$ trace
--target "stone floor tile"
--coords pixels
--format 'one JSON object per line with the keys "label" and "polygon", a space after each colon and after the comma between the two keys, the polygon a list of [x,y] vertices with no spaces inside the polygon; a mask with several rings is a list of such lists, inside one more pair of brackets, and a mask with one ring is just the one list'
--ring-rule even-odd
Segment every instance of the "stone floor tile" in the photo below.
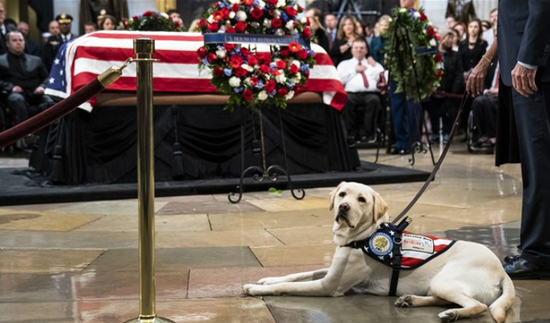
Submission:
{"label": "stone floor tile", "polygon": [[221,201],[211,200],[205,201],[197,200],[199,201],[177,202],[170,202],[159,211],[156,212],[157,215],[191,214],[228,213],[253,212],[261,211],[261,209],[244,201],[238,204],[233,204],[228,201]]}
{"label": "stone floor tile", "polygon": [[73,231],[69,232],[35,231],[23,231],[7,230],[2,232],[2,239],[0,239],[0,247],[13,248],[44,248],[44,246],[53,249],[72,249],[81,248],[88,249],[93,248],[106,249],[137,248],[138,244],[138,232],[85,232]]}
{"label": "stone floor tile", "polygon": [[[70,213],[87,214],[110,215],[138,215],[138,203],[137,199],[129,199],[127,200],[92,201],[88,202],[74,203],[73,204],[55,209],[55,213]],[[155,202],[155,212],[157,212],[165,206],[167,202]]]}
{"label": "stone floor tile", "polygon": [[60,214],[36,212],[14,211],[16,212],[6,212],[6,210],[0,210],[0,230],[17,230],[40,231],[69,231],[100,219],[101,217],[96,215]]}
{"label": "stone floor tile", "polygon": [[81,271],[102,254],[105,250],[40,250],[18,249],[0,249],[0,273],[59,273],[66,272]]}
{"label": "stone floor tile", "polygon": [[336,246],[332,243],[330,244],[303,246],[264,247],[251,247],[252,251],[262,265],[266,267],[275,266],[306,265],[319,264],[320,268],[327,267],[330,265]]}
{"label": "stone floor tile", "polygon": [[251,230],[225,231],[180,232],[170,231],[162,232],[158,232],[156,236],[156,241],[158,248],[182,248],[205,247],[249,246],[278,246],[282,245],[280,241],[271,234],[264,230],[260,229],[255,229]]}
{"label": "stone floor tile", "polygon": [[329,204],[328,199],[325,199],[317,197],[306,197],[301,200],[297,200],[292,197],[280,198],[273,198],[257,200],[251,200],[247,202],[254,205],[266,211],[271,212],[291,211],[300,210],[317,209],[324,208],[328,208]]}
{"label": "stone floor tile", "polygon": [[332,225],[324,225],[326,226],[305,227],[283,228],[266,229],[270,233],[287,246],[298,245],[308,245],[331,244],[333,240]]}

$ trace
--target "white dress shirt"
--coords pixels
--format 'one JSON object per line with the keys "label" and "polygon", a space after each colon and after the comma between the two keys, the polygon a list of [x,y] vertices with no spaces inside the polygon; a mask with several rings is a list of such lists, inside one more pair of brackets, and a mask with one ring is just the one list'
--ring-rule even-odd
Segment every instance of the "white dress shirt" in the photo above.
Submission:
{"label": "white dress shirt", "polygon": [[357,73],[355,68],[360,62],[355,58],[342,61],[338,66],[337,69],[339,77],[343,84],[346,92],[379,92],[377,85],[381,73],[385,69],[377,62],[375,67],[367,63],[367,59],[363,59],[360,63],[368,68],[364,72],[368,82],[368,88],[365,88],[363,78],[360,73]]}

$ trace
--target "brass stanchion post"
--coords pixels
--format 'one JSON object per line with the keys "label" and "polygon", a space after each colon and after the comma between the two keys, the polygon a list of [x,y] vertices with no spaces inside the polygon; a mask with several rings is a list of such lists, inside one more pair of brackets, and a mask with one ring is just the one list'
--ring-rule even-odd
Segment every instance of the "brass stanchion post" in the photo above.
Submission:
{"label": "brass stanchion post", "polygon": [[152,56],[154,52],[154,40],[147,38],[136,38],[134,42],[134,53],[136,54],[137,88],[138,161],[138,196],[139,230],[139,263],[140,287],[139,317],[128,321],[125,323],[175,323],[171,320],[157,317],[155,311],[155,232],[154,209],[154,152],[153,115]]}

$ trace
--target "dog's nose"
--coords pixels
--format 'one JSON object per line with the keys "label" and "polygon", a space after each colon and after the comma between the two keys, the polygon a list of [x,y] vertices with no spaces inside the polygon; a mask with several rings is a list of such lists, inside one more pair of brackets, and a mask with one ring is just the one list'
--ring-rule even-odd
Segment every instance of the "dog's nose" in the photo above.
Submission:
{"label": "dog's nose", "polygon": [[339,210],[342,211],[349,211],[350,207],[348,203],[343,203],[339,205]]}

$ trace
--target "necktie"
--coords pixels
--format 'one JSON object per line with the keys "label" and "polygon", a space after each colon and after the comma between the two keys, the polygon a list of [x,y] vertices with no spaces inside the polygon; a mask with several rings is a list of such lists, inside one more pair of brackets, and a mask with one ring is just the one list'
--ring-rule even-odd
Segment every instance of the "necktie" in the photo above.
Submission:
{"label": "necktie", "polygon": [[333,36],[332,31],[328,31],[327,29],[328,33],[329,47],[329,49],[332,48],[333,40]]}
{"label": "necktie", "polygon": [[[369,85],[367,78],[364,72],[364,71],[360,73],[362,77],[365,88],[368,89]],[[358,65],[360,66],[362,65],[361,61],[359,61]]]}

